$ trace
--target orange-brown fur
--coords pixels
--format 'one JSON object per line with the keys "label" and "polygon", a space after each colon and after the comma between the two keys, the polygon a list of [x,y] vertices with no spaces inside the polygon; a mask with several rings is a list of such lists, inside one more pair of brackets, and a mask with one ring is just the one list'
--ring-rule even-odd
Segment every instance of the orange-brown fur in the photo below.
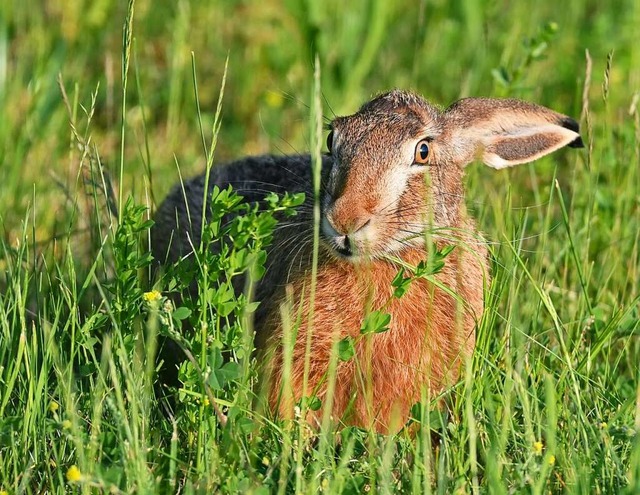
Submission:
{"label": "orange-brown fur", "polygon": [[[387,432],[396,430],[407,421],[411,406],[426,394],[433,398],[458,379],[460,368],[475,346],[475,327],[483,312],[483,288],[488,279],[487,249],[475,233],[475,225],[464,216],[462,168],[480,154],[486,163],[498,168],[528,161],[568,144],[580,145],[576,122],[550,110],[515,100],[462,99],[443,113],[414,94],[393,91],[368,102],[355,115],[334,119],[331,155],[336,162],[325,192],[323,230],[336,250],[374,255],[354,262],[330,255],[321,257],[315,287],[308,267],[289,280],[292,295],[291,328],[284,328],[279,307],[269,316],[267,330],[272,345],[281,345],[285,332],[291,332],[294,336],[289,380],[283,371],[289,367],[281,346],[272,365],[271,405],[286,417],[291,415],[294,405],[305,397],[318,397],[323,406],[306,419],[317,424],[327,412],[334,420]],[[409,234],[431,230],[439,247],[447,240],[457,246],[435,279],[450,292],[424,279],[414,281],[402,299],[393,298],[392,282],[400,268],[386,256],[394,239],[393,254],[409,265],[416,265],[428,257],[424,243]],[[331,357],[337,342],[350,335],[355,341],[355,358],[336,363],[333,397],[329,392]],[[391,315],[389,331],[361,337],[360,330],[368,311],[379,310]],[[425,138],[429,148],[426,163],[412,164],[413,148]],[[313,307],[309,295],[313,286]]]}
{"label": "orange-brown fur", "polygon": [[[304,396],[309,397],[315,394],[324,404],[320,411],[310,412],[309,420],[318,425],[327,406],[328,372],[334,342],[348,336],[355,338],[356,357],[346,362],[338,361],[331,412],[333,419],[348,424],[374,428],[381,433],[396,430],[406,422],[412,405],[419,401],[422,393],[428,393],[432,398],[457,380],[460,366],[471,353],[475,343],[475,326],[483,311],[483,283],[487,283],[487,255],[485,247],[477,244],[459,247],[450,254],[437,280],[460,296],[463,304],[425,280],[415,280],[402,298],[394,298],[391,282],[398,272],[398,266],[384,260],[374,260],[365,265],[333,260],[324,260],[319,267],[316,283],[312,324],[310,310],[309,289],[312,283],[310,273],[300,274],[292,283],[295,303],[292,314],[301,315],[293,348],[290,390],[282,390],[282,348],[275,357],[270,398],[272,407],[285,417],[290,417],[295,403]],[[391,316],[390,328],[387,332],[359,337],[366,307],[387,311]],[[426,258],[425,250],[416,248],[400,253],[405,262],[415,265]],[[307,388],[303,390],[306,346],[310,328],[312,332]],[[274,344],[280,344],[283,329],[279,313],[272,318]]]}

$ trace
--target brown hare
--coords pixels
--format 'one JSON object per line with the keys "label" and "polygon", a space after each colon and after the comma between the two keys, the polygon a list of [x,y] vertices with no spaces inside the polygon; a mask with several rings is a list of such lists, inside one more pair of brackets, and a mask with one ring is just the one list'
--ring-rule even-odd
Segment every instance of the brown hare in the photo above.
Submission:
{"label": "brown hare", "polygon": [[[483,294],[489,280],[487,250],[473,222],[465,212],[463,182],[464,167],[476,159],[498,169],[532,161],[564,146],[582,147],[577,124],[573,119],[532,103],[511,99],[466,98],[441,111],[416,94],[396,89],[372,99],[351,116],[334,118],[327,141],[329,154],[323,157],[320,240],[316,281],[311,274],[313,218],[309,205],[313,202],[311,162],[309,156],[265,156],[244,159],[212,170],[211,183],[224,187],[230,184],[249,201],[260,201],[268,192],[306,192],[308,201],[292,224],[283,223],[276,231],[267,274],[259,283],[256,299],[263,302],[255,316],[256,346],[261,350],[269,347],[270,384],[269,401],[274,410],[287,418],[302,398],[316,397],[322,404],[318,410],[309,412],[308,421],[319,422],[326,410],[336,421],[386,432],[398,430],[408,419],[411,407],[426,393],[433,398],[457,380],[461,366],[474,350],[476,325],[483,313]],[[153,235],[154,254],[160,259],[175,260],[199,243],[199,217],[205,187],[202,175],[175,188],[158,210]],[[401,268],[414,267],[450,244],[456,247],[446,258],[444,267],[430,279],[415,278],[402,297],[395,297],[392,282]],[[374,310],[390,316],[386,331],[361,335],[364,320]],[[337,343],[351,336],[352,359],[332,361]],[[282,351],[283,334],[292,338],[287,352]],[[332,384],[327,375],[331,365],[335,379]],[[306,344],[310,342],[310,353],[305,364]],[[293,321],[289,329],[282,321]],[[282,316],[287,307],[290,318]],[[192,215],[187,223],[187,207]],[[309,292],[314,287],[313,303]]]}

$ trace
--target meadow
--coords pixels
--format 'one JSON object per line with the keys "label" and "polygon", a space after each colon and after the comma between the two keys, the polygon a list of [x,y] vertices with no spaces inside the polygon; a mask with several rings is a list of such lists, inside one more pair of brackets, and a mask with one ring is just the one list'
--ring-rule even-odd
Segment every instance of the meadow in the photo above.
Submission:
{"label": "meadow", "polygon": [[[640,493],[640,30],[640,2],[582,0],[523,2],[498,1],[270,0],[176,0],[171,2],[96,0],[3,0],[0,11],[0,495],[26,493]],[[536,102],[580,120],[585,149],[561,151],[532,164],[498,171],[476,164],[467,168],[467,206],[490,243],[492,275],[474,357],[461,380],[447,393],[445,409],[427,401],[415,408],[411,431],[386,436],[352,428],[312,431],[301,421],[273,421],[256,405],[257,371],[244,323],[251,302],[227,291],[230,271],[247,269],[245,257],[260,254],[274,226],[270,216],[244,209],[246,235],[255,241],[218,260],[217,278],[172,267],[160,281],[153,279],[149,249],[150,218],[173,184],[227,160],[250,154],[305,152],[316,142],[314,105],[321,105],[325,119],[353,112],[372,95],[394,87],[413,89],[443,107],[464,96],[514,97]],[[161,337],[175,336],[193,355],[180,371],[183,384],[174,413],[168,416],[154,393],[156,354]],[[190,304],[173,304],[170,297],[194,280],[209,288]],[[221,211],[240,208],[232,195],[213,200]],[[290,208],[289,197],[273,207]],[[201,332],[180,332],[187,325]]]}

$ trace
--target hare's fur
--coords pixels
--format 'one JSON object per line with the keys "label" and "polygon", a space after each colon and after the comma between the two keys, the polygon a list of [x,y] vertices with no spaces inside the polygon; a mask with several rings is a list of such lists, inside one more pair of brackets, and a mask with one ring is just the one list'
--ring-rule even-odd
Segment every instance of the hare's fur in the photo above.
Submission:
{"label": "hare's fur", "polygon": [[[322,407],[307,418],[317,423],[326,413],[335,420],[384,432],[399,429],[407,420],[411,406],[425,396],[433,398],[458,379],[460,368],[475,347],[475,328],[483,313],[483,295],[489,279],[487,250],[473,222],[465,213],[462,178],[464,166],[476,158],[497,169],[528,162],[564,146],[582,146],[574,120],[537,105],[514,100],[464,99],[441,111],[415,94],[396,90],[374,98],[352,116],[336,118],[332,124],[331,155],[323,157],[321,202],[323,223],[316,281],[311,277],[313,219],[312,210],[313,197],[310,158],[306,156],[248,158],[213,170],[211,185],[232,186],[249,201],[260,202],[268,192],[305,192],[308,198],[293,222],[284,222],[276,231],[265,278],[259,283],[255,299],[263,301],[255,317],[257,348],[270,348],[270,405],[284,417],[291,416],[296,403],[305,397],[319,397]],[[176,187],[158,211],[154,236],[154,253],[158,259],[174,261],[198,244],[205,179],[201,176]],[[434,250],[450,244],[457,246],[433,280],[415,279],[401,298],[394,297],[391,283],[402,266],[416,266]],[[359,333],[368,311],[379,310],[391,315],[388,331],[363,336]],[[355,356],[347,361],[332,359],[337,342],[349,336],[355,340]],[[429,145],[426,161],[416,159],[420,143]],[[289,369],[285,340],[290,342],[292,357]],[[330,368],[336,368],[333,385],[327,375]],[[308,341],[311,351],[306,361]]]}
{"label": "hare's fur", "polygon": [[[320,422],[325,407],[331,407],[333,416],[349,424],[369,427],[374,425],[378,432],[401,426],[405,422],[412,404],[419,402],[422,391],[434,398],[445,386],[455,383],[460,366],[471,352],[475,342],[474,327],[482,312],[483,285],[486,281],[486,248],[480,245],[475,253],[461,250],[450,255],[444,268],[436,279],[457,294],[457,299],[424,280],[415,280],[402,298],[394,298],[391,283],[398,272],[398,266],[389,261],[375,260],[363,267],[347,262],[323,259],[317,275],[313,312],[313,325],[309,324],[311,304],[309,294],[311,281],[308,274],[301,274],[292,280],[293,294],[304,295],[301,303],[294,298],[292,314],[299,315],[299,327],[292,330],[295,334],[290,384],[282,384],[282,353],[274,359],[274,385],[271,389],[271,404],[278,407],[282,415],[289,415],[299,397],[317,395],[323,402],[323,409],[308,416],[315,423]],[[329,367],[333,346],[347,335],[355,339],[355,357],[347,362],[337,362],[333,404],[328,404],[326,394],[328,384],[325,375]],[[367,308],[381,308],[392,316],[388,331],[360,337],[360,330]],[[410,247],[401,253],[403,260],[414,265],[425,259],[424,250]],[[311,330],[311,348],[307,390],[303,388],[306,341]],[[273,313],[268,325],[279,340],[282,330],[278,313]]]}

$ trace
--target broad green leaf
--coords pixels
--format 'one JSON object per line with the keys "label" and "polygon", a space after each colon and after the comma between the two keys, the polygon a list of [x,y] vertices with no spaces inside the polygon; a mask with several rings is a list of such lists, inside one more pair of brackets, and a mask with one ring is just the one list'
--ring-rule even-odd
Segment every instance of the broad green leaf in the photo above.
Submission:
{"label": "broad green leaf", "polygon": [[389,324],[391,320],[390,314],[381,312],[381,311],[374,310],[366,316],[360,331],[361,334],[381,333],[389,330]]}
{"label": "broad green leaf", "polygon": [[338,343],[338,353],[340,360],[344,361],[348,361],[354,357],[355,353],[354,341],[352,337],[347,336]]}

